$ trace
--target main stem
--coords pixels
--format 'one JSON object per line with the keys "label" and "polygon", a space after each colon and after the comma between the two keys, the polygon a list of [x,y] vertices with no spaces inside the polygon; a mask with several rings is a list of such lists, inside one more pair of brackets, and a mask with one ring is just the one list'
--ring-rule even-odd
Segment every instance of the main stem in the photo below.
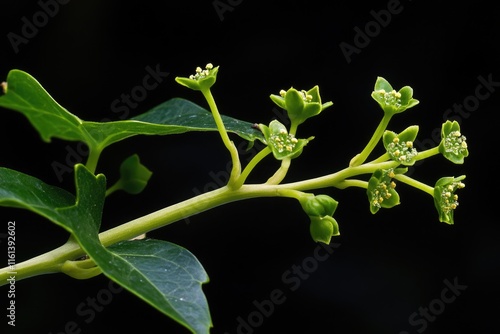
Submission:
{"label": "main stem", "polygon": [[[246,199],[262,197],[295,197],[296,191],[304,191],[332,187],[344,188],[343,181],[351,177],[362,174],[369,174],[380,168],[384,169],[396,167],[399,163],[391,161],[374,164],[366,164],[354,167],[349,167],[332,174],[312,179],[279,185],[257,184],[242,185],[239,189],[233,189],[227,186],[202,194],[133,220],[99,234],[100,241],[106,247],[121,241],[128,240],[137,236],[222,205]],[[70,261],[85,255],[78,243],[71,238],[67,243],[49,252],[17,264],[15,268],[15,278],[19,280],[38,275],[59,272],[65,261]],[[0,285],[8,284],[6,279],[13,275],[11,267],[0,269]]]}

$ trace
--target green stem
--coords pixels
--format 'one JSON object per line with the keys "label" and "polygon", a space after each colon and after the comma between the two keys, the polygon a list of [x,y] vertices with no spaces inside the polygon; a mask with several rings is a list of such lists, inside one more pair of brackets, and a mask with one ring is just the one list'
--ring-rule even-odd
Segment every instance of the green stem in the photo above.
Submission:
{"label": "green stem", "polygon": [[244,169],[235,184],[234,188],[237,189],[241,187],[243,185],[247,178],[250,173],[261,160],[272,152],[270,148],[266,146],[259,152],[254,156]]}
{"label": "green stem", "polygon": [[434,196],[434,188],[428,185],[414,179],[408,176],[402,174],[398,174],[393,177],[399,181],[400,181],[409,185],[425,192],[431,195],[432,196]]}
{"label": "green stem", "polygon": [[275,174],[268,179],[266,183],[267,184],[269,185],[278,184],[283,180],[287,173],[289,169],[291,163],[291,159],[290,158],[287,158],[283,159],[279,168],[275,173]]}
{"label": "green stem", "polygon": [[238,185],[237,179],[239,178],[241,170],[241,164],[239,158],[238,150],[234,144],[230,139],[212,94],[210,89],[203,89],[201,91],[205,98],[208,104],[211,111],[217,127],[224,144],[228,150],[231,156],[232,162],[232,169],[228,183],[228,187],[236,189],[235,185]]}
{"label": "green stem", "polygon": [[422,160],[430,157],[436,155],[440,154],[438,145],[436,147],[419,152],[415,157],[415,160]]}
{"label": "green stem", "polygon": [[390,157],[388,153],[386,152],[379,157],[369,162],[370,163],[377,163],[386,161],[390,159]]}
{"label": "green stem", "polygon": [[[202,194],[133,220],[99,234],[100,241],[106,247],[121,241],[131,239],[137,236],[165,226],[175,222],[225,204],[246,199],[265,197],[286,197],[299,198],[301,191],[324,188],[333,186],[341,188],[354,182],[345,180],[357,175],[371,173],[380,168],[384,169],[396,167],[399,163],[391,161],[376,164],[366,164],[355,167],[348,167],[333,174],[302,181],[284,184],[272,185],[268,184],[244,185],[237,189],[233,189],[227,186]],[[43,274],[61,272],[62,266],[68,261],[72,261],[86,254],[71,237],[67,243],[49,252],[20,263],[16,265],[16,280]],[[0,285],[8,284],[6,279],[13,275],[9,267],[0,269]]]}
{"label": "green stem", "polygon": [[102,149],[98,148],[94,148],[90,147],[89,150],[89,155],[87,161],[86,166],[89,170],[90,171],[95,174],[96,169],[99,158],[102,151]]}
{"label": "green stem", "polygon": [[107,189],[105,195],[106,197],[110,195],[114,192],[118,190],[122,189],[122,179],[119,179],[114,185]]}
{"label": "green stem", "polygon": [[340,189],[344,189],[350,187],[357,187],[365,189],[369,188],[368,187],[368,183],[367,181],[359,180],[353,179],[355,180],[345,180],[338,183],[336,187]]}
{"label": "green stem", "polygon": [[292,120],[289,132],[289,134],[291,134],[295,136],[297,131],[299,123],[298,125],[297,122],[293,122]]}
{"label": "green stem", "polygon": [[373,134],[370,140],[366,146],[362,151],[362,152],[357,155],[351,160],[350,165],[353,167],[358,166],[365,162],[365,161],[373,150],[379,141],[383,134],[392,116],[391,114],[385,113],[384,116]]}

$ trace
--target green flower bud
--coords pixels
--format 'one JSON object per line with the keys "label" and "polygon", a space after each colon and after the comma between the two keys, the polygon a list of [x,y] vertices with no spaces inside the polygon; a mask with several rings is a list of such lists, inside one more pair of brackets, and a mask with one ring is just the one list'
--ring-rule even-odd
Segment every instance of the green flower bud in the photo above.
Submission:
{"label": "green flower bud", "polygon": [[333,217],[329,216],[320,217],[314,216],[310,216],[310,232],[312,239],[316,242],[322,242],[326,244],[330,243],[332,237],[340,235],[337,221]]}
{"label": "green flower bud", "polygon": [[375,85],[374,90],[371,95],[374,100],[380,105],[384,112],[390,115],[400,113],[418,104],[420,102],[412,97],[413,93],[413,89],[409,86],[405,86],[400,89],[397,93],[385,78],[381,77],[377,77]]}
{"label": "green flower bud", "polygon": [[208,89],[216,83],[216,79],[219,67],[214,67],[210,62],[205,66],[205,70],[198,66],[196,69],[195,74],[191,75],[188,77],[176,77],[175,80],[180,84],[191,89],[199,91]]}
{"label": "green flower bud", "polygon": [[287,91],[282,90],[279,95],[271,95],[270,98],[274,102],[281,108],[286,110],[289,118],[293,125],[297,126],[309,118],[319,114],[321,111],[334,104],[330,102],[322,104],[318,86],[315,86],[308,91],[303,90],[299,91],[294,88],[291,88]]}
{"label": "green flower bud", "polygon": [[440,222],[443,222],[451,225],[454,224],[454,219],[453,215],[454,211],[458,206],[458,195],[455,194],[456,190],[464,188],[465,184],[461,182],[467,176],[463,175],[459,177],[445,177],[441,178],[436,182],[433,195],[434,199],[434,203],[439,215]]}
{"label": "green flower bud", "polygon": [[312,196],[302,203],[303,208],[305,213],[310,216],[316,216],[320,217],[327,216],[333,216],[334,213],[338,205],[338,202],[329,196],[320,194],[321,195]]}
{"label": "green flower bud", "polygon": [[451,161],[456,164],[461,164],[464,162],[464,158],[469,155],[467,142],[466,141],[466,137],[461,134],[460,129],[460,124],[456,121],[447,121],[442,125],[441,136],[442,139],[438,148],[440,153],[447,159]]}
{"label": "green flower bud", "polygon": [[306,146],[308,142],[315,137],[311,137],[307,139],[297,139],[293,134],[289,134],[285,126],[277,120],[270,121],[269,127],[262,124],[258,125],[263,134],[267,144],[273,153],[274,157],[278,160],[282,160],[286,158],[296,158],[301,154],[304,146]]}
{"label": "green flower bud", "polygon": [[391,131],[385,131],[383,137],[383,142],[384,146],[392,160],[396,161],[406,166],[412,166],[415,162],[415,158],[418,152],[414,147],[413,143],[416,138],[418,132],[419,126],[410,126],[402,132],[399,135]]}

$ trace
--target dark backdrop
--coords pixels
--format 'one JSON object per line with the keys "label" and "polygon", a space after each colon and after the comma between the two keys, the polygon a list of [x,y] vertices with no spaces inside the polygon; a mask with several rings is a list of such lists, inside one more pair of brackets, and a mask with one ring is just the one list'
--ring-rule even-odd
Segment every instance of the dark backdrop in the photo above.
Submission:
{"label": "dark backdrop", "polygon": [[[495,173],[496,116],[500,99],[499,30],[496,5],[486,1],[451,3],[394,0],[365,3],[342,1],[135,1],[39,1],[3,2],[0,8],[0,82],[12,68],[22,69],[35,76],[61,105],[85,120],[117,120],[137,115],[172,97],[184,97],[205,106],[202,96],[176,84],[173,78],[192,74],[195,67],[211,62],[220,66],[218,81],[213,90],[220,112],[252,122],[267,123],[279,114],[268,96],[288,88],[308,89],[317,84],[325,101],[333,101],[335,105],[300,128],[300,135],[316,137],[293,164],[287,180],[297,180],[322,175],[343,168],[366,143],[383,114],[370,96],[376,76],[383,76],[397,88],[410,84],[421,104],[394,119],[389,128],[397,132],[412,124],[420,125],[419,138],[423,146],[433,142],[432,134],[446,118],[459,120],[472,152],[464,165],[453,165],[436,156],[412,170],[412,176],[431,185],[440,177],[467,174],[454,227],[439,222],[431,196],[400,184],[401,206],[371,215],[363,189],[325,189],[318,191],[335,197],[340,203],[336,215],[343,235],[333,239],[330,256],[314,257],[319,252],[308,233],[308,220],[296,202],[285,199],[254,199],[217,208],[151,233],[151,237],[171,241],[190,249],[204,265],[211,282],[204,286],[214,323],[213,333],[491,333],[497,328],[499,265],[499,252]],[[117,194],[108,199],[104,213],[103,230],[222,184],[229,159],[217,133],[194,133],[164,137],[135,137],[106,149],[97,169],[116,181],[118,162],[135,152],[154,173],[147,190],[137,196]],[[113,328],[136,332],[188,333],[185,329],[126,292],[116,293],[91,319],[76,312],[80,304],[107,294],[109,280],[101,276],[83,282],[59,275],[48,275],[17,282],[17,325],[13,333],[70,333],[64,326],[74,321],[81,333],[105,333]],[[55,174],[53,162],[75,161],[84,147],[56,140],[44,144],[22,115],[2,108],[0,126],[0,164],[38,177],[49,183],[72,190],[72,173]],[[3,250],[7,221],[17,221],[17,260],[27,259],[63,244],[68,234],[36,215],[21,210],[1,208],[0,217]],[[150,68],[161,72],[159,85],[136,103],[127,106],[121,97],[141,85]],[[252,175],[252,182],[264,181],[277,165],[270,158]],[[284,294],[272,309],[258,310],[278,290]],[[6,310],[6,287],[0,288],[1,309]],[[23,26],[36,23],[35,30]],[[251,154],[242,152],[244,162]]]}

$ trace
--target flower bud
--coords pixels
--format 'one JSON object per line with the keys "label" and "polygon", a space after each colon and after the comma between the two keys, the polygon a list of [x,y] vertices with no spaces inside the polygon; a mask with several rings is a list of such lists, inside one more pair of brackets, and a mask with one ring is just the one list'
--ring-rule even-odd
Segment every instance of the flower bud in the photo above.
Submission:
{"label": "flower bud", "polygon": [[303,205],[303,208],[306,214],[310,216],[316,216],[320,217],[327,216],[333,216],[334,213],[338,205],[338,202],[329,196],[321,194],[308,199]]}
{"label": "flower bud", "polygon": [[317,216],[311,216],[310,228],[310,232],[311,236],[315,242],[322,242],[326,244],[330,243],[332,237],[340,235],[339,230],[338,224],[334,218],[330,216],[319,217]]}

